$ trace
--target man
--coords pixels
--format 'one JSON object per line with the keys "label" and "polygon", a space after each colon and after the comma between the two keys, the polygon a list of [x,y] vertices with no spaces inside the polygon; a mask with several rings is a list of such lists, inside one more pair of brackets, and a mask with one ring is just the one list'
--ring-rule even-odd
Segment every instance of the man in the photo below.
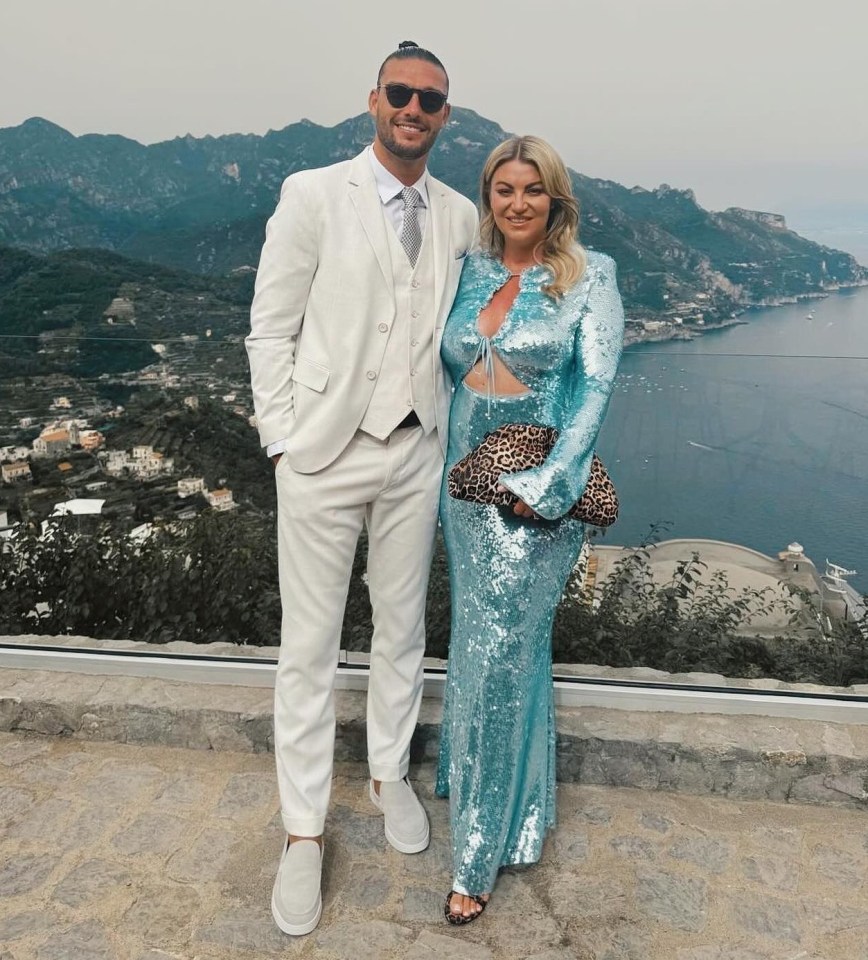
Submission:
{"label": "man", "polygon": [[298,936],[314,929],[321,914],[322,837],[331,784],[335,728],[333,690],[342,618],[357,540],[363,523],[369,531],[368,575],[374,622],[367,710],[370,799],[383,813],[386,839],[402,853],[421,852],[429,843],[428,818],[406,779],[410,744],[421,700],[425,597],[434,537],[450,393],[439,359],[440,337],[477,224],[473,204],[426,173],[426,158],[449,115],[447,73],[435,55],[407,42],[384,61],[368,102],[377,129],[372,146],[350,161],[289,176],[268,226],[257,278],[247,345],[261,441],[274,460],[278,500],[278,551],[283,618],[275,694],[275,751],[283,822],[288,834],[272,895],[272,913],[281,931]]}

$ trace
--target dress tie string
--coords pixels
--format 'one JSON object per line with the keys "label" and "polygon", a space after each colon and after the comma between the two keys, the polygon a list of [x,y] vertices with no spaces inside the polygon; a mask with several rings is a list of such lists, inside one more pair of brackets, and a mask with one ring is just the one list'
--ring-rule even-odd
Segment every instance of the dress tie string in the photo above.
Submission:
{"label": "dress tie string", "polygon": [[495,373],[493,353],[491,343],[491,338],[486,336],[480,335],[478,347],[471,368],[475,367],[476,363],[481,360],[484,374],[486,378],[486,394],[487,408],[486,413],[490,415],[492,398],[495,396]]}

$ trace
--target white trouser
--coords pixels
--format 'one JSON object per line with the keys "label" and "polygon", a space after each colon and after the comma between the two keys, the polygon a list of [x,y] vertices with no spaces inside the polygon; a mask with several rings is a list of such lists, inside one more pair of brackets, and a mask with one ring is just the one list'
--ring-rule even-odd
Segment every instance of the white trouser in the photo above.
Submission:
{"label": "white trouser", "polygon": [[438,510],[442,457],[436,430],[425,436],[419,427],[395,431],[385,442],[358,431],[339,458],[323,470],[310,475],[294,472],[284,454],[275,471],[278,498],[278,554],[282,612],[281,646],[275,686],[275,752],[283,823],[288,833],[312,837],[322,834],[330,796],[335,734],[334,683],[343,615],[356,546],[363,522],[367,524],[369,541],[368,574],[374,626],[367,705],[368,758],[372,778],[396,782],[408,773],[410,743],[421,703],[425,600]]}

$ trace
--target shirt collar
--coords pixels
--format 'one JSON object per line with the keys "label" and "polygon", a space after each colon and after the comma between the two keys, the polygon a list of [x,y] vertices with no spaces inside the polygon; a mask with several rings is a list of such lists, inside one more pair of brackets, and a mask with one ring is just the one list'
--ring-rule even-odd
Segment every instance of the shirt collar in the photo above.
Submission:
{"label": "shirt collar", "polygon": [[[405,186],[379,161],[374,152],[373,147],[369,145],[368,153],[377,188],[381,201],[384,205],[400,195]],[[428,173],[426,168],[419,180],[411,186],[419,192],[422,206],[428,207],[428,198],[427,183]]]}

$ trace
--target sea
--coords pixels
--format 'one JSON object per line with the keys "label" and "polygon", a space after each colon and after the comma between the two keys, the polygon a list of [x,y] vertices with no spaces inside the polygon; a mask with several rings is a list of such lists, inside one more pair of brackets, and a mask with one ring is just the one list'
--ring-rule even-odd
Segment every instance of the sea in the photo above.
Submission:
{"label": "sea", "polygon": [[750,311],[739,318],[747,322],[713,331],[689,341],[638,344],[625,351],[597,449],[615,480],[621,502],[620,518],[601,543],[631,545],[646,540],[654,527],[656,539],[705,538],[736,542],[773,556],[796,540],[823,573],[827,560],[856,572],[848,581],[860,592],[868,594],[868,286],[774,308]]}

